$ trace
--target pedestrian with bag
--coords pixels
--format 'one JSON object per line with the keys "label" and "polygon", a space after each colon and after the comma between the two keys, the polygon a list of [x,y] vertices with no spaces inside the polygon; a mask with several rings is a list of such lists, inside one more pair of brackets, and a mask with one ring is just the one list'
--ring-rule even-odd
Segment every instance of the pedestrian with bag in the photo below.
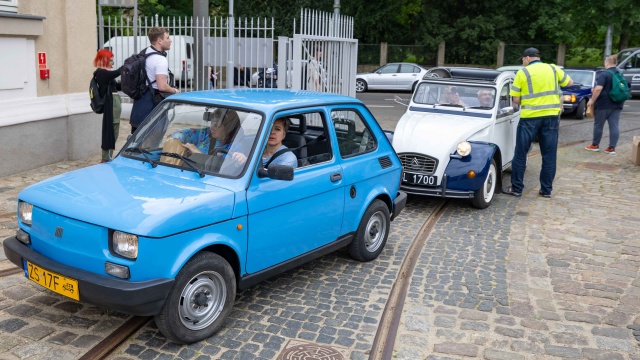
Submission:
{"label": "pedestrian with bag", "polygon": [[156,105],[168,94],[176,94],[181,92],[177,88],[173,88],[169,83],[169,65],[166,56],[166,51],[170,50],[172,41],[169,35],[168,29],[160,27],[152,27],[148,32],[148,37],[151,45],[144,50],[145,58],[145,68],[148,88],[139,99],[135,99],[132,107],[130,123],[132,135],[137,128],[151,112]]}
{"label": "pedestrian with bag", "polygon": [[102,129],[101,144],[102,154],[101,163],[108,162],[112,157],[119,131],[121,111],[121,98],[117,91],[117,84],[115,79],[120,76],[120,69],[112,70],[113,60],[114,55],[111,51],[104,49],[100,49],[97,53],[93,63],[96,68],[97,68],[93,75],[97,82],[98,86],[98,96],[104,101],[102,111]]}
{"label": "pedestrian with bag", "polygon": [[554,65],[541,62],[539,51],[535,48],[529,48],[524,51],[522,58],[524,68],[517,72],[510,90],[514,106],[520,109],[520,119],[517,130],[514,156],[512,163],[511,186],[504,188],[503,193],[514,196],[520,197],[524,189],[524,175],[526,168],[526,159],[533,140],[537,135],[542,157],[542,165],[539,178],[540,186],[539,195],[547,198],[551,198],[552,184],[555,177],[556,169],[559,117],[561,107],[559,92],[559,86],[572,86],[573,82],[563,70]]}
{"label": "pedestrian with bag", "polygon": [[629,87],[627,82],[617,68],[617,54],[606,57],[604,66],[606,70],[598,73],[596,80],[596,85],[593,91],[592,96],[587,105],[589,107],[594,106],[594,121],[593,136],[591,144],[585,147],[585,150],[596,152],[600,150],[599,146],[603,133],[604,123],[608,121],[609,131],[609,145],[604,151],[605,154],[616,155],[615,149],[619,138],[619,120],[625,101],[630,98]]}

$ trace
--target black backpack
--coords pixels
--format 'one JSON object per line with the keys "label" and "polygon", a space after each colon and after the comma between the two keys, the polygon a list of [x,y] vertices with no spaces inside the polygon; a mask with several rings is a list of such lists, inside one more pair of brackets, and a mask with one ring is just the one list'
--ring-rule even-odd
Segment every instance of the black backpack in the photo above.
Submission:
{"label": "black backpack", "polygon": [[94,113],[98,114],[102,114],[104,110],[104,106],[106,94],[106,91],[104,96],[100,96],[99,86],[94,72],[92,79],[91,78],[89,89],[90,105]]}
{"label": "black backpack", "polygon": [[162,53],[156,51],[146,54],[147,47],[139,53],[131,56],[125,60],[120,70],[121,78],[121,90],[132,99],[136,100],[141,98],[151,84],[146,73],[145,64],[146,58],[152,55],[162,55]]}

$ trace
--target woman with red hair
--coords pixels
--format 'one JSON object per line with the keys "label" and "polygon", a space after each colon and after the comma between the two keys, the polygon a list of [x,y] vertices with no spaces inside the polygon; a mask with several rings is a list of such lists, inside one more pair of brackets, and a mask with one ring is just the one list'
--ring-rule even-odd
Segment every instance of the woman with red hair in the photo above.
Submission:
{"label": "woman with red hair", "polygon": [[102,138],[101,142],[102,154],[102,162],[106,162],[110,160],[113,154],[115,147],[116,140],[118,136],[121,111],[121,99],[117,91],[115,79],[120,75],[120,69],[112,70],[113,60],[114,55],[111,51],[104,49],[100,49],[97,53],[93,65],[97,68],[94,74],[99,86],[99,96],[105,98],[102,125]]}

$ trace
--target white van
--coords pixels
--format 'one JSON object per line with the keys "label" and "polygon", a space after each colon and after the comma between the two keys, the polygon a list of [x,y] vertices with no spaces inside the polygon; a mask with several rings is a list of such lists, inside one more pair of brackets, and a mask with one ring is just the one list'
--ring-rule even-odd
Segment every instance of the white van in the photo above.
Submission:
{"label": "white van", "polygon": [[[176,84],[181,83],[185,84],[193,80],[193,62],[194,58],[193,53],[193,37],[177,35],[171,36],[172,42],[171,48],[167,53],[167,57],[170,71],[173,73]],[[136,43],[138,52],[150,45],[147,36],[115,36],[110,39],[104,44],[104,48],[110,50],[114,55],[114,69],[119,68],[123,63],[125,59],[134,54],[134,40]]]}

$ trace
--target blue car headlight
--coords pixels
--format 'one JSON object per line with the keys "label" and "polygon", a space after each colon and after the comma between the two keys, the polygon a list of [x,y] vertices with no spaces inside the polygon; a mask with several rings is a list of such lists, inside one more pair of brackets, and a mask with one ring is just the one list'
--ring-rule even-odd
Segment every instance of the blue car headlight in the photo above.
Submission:
{"label": "blue car headlight", "polygon": [[28,226],[32,226],[32,219],[33,205],[29,203],[22,201],[20,202],[19,203],[18,210],[19,220],[24,224]]}
{"label": "blue car headlight", "polygon": [[112,238],[112,251],[116,254],[126,258],[136,260],[138,253],[138,236],[118,231],[113,231]]}

